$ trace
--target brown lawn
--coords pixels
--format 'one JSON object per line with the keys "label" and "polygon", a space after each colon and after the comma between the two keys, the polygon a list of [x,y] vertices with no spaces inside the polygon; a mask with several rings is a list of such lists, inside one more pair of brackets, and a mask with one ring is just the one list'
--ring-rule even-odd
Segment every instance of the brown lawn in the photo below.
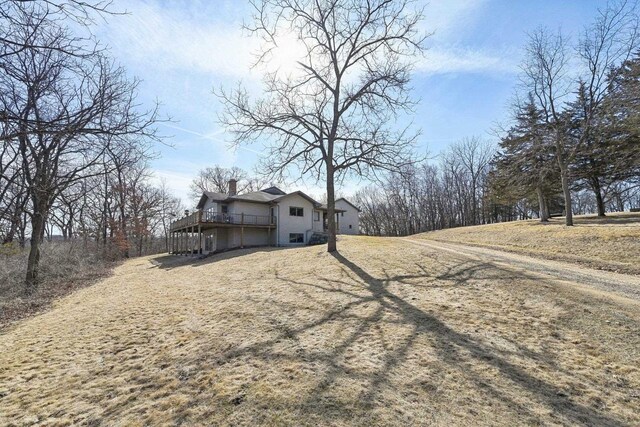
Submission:
{"label": "brown lawn", "polygon": [[571,227],[564,226],[564,218],[552,218],[548,224],[541,223],[537,220],[532,220],[468,227],[464,227],[420,234],[415,236],[439,241],[468,244],[515,252],[537,257],[552,259],[581,264],[594,268],[631,274],[640,274],[640,213],[609,213],[604,219],[593,215],[574,217],[575,226]]}
{"label": "brown lawn", "polygon": [[239,251],[196,261],[164,256],[132,260],[115,269],[114,276],[59,301],[49,312],[20,322],[0,332],[0,425],[291,425],[328,426],[363,425],[640,425],[640,311],[637,301],[584,292],[566,282],[546,280],[502,267],[392,239],[356,237],[340,240],[341,255],[331,256],[320,247]]}

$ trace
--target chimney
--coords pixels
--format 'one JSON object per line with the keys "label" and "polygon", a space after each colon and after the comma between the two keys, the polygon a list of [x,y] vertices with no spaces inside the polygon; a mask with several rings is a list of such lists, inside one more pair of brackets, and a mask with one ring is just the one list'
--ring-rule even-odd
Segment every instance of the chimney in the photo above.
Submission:
{"label": "chimney", "polygon": [[236,180],[232,178],[228,182],[228,192],[229,196],[233,196],[237,194],[237,180]]}

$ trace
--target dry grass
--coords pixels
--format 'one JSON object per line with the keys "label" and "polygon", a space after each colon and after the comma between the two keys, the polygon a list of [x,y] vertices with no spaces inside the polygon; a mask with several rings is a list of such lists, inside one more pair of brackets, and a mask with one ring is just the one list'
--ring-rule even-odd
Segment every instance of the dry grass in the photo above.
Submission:
{"label": "dry grass", "polygon": [[25,295],[24,279],[26,272],[28,252],[29,248],[20,248],[16,245],[0,245],[0,329],[13,322],[35,314],[49,308],[54,300],[69,294],[78,289],[88,286],[109,275],[111,269],[115,266],[114,262],[105,260],[95,249],[94,245],[85,246],[79,241],[71,242],[43,242],[41,250],[41,258],[39,276],[41,280],[36,291],[29,296]]}
{"label": "dry grass", "polygon": [[240,251],[191,262],[173,257],[153,257],[132,260],[117,268],[111,278],[59,301],[50,312],[21,322],[0,335],[0,421],[1,425],[102,425],[365,425],[640,425],[640,312],[638,304],[585,293],[564,282],[547,282],[492,265],[402,242],[398,239],[343,238],[339,257],[326,254],[321,247]]}
{"label": "dry grass", "polygon": [[631,274],[640,274],[640,213],[613,213],[604,218],[593,216],[575,216],[575,227],[564,227],[564,218],[552,218],[548,224],[541,223],[537,220],[520,221],[479,226],[457,228],[422,234],[415,236],[439,241],[468,244],[493,248],[544,258],[553,259],[585,265],[594,268]]}

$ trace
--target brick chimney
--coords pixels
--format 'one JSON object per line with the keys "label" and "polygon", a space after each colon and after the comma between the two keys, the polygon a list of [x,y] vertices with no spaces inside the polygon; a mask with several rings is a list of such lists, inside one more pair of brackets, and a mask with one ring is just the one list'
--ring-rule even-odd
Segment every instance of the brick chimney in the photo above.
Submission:
{"label": "brick chimney", "polygon": [[236,180],[232,178],[228,182],[228,192],[229,196],[233,196],[237,194],[237,180]]}

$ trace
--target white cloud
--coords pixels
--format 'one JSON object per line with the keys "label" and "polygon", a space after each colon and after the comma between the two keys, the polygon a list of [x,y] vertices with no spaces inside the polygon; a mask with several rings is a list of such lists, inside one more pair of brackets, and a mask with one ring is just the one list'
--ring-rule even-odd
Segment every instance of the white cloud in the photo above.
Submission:
{"label": "white cloud", "polygon": [[491,49],[477,47],[472,41],[484,9],[490,0],[434,0],[426,6],[424,26],[425,31],[433,34],[427,41],[428,50],[424,58],[420,59],[417,65],[417,71],[428,74],[465,73],[480,73],[503,74],[517,71],[517,64],[513,59],[517,56],[505,49]]}
{"label": "white cloud", "polygon": [[[258,80],[260,71],[250,69],[260,45],[258,40],[243,33],[239,22],[223,21],[201,3],[191,5],[164,3],[154,0],[126,3],[128,15],[115,17],[101,27],[100,38],[111,46],[118,57],[156,71],[160,79],[163,71],[175,71],[186,70],[237,79]],[[435,33],[428,41],[430,48],[426,59],[419,64],[418,70],[432,73],[492,71],[505,68],[506,60],[497,54],[455,48],[473,27],[479,13],[488,0],[434,0],[427,5],[425,10],[424,31]],[[285,37],[282,48],[271,59],[276,63],[268,67],[292,68],[293,62],[299,57],[298,46]]]}
{"label": "white cloud", "polygon": [[425,58],[420,60],[416,67],[416,71],[429,74],[464,73],[479,73],[508,74],[517,72],[518,68],[518,64],[513,60],[514,56],[512,55],[490,53],[477,50],[448,47],[449,48],[434,48],[426,52]]}
{"label": "white cloud", "polygon": [[244,77],[249,75],[253,52],[256,46],[255,40],[244,36],[238,22],[220,22],[220,20],[207,19],[207,16],[216,17],[209,11],[204,11],[198,7],[185,7],[152,1],[146,2],[132,2],[126,4],[127,15],[114,17],[105,25],[100,28],[100,38],[111,46],[118,56],[145,66],[158,72],[169,70],[188,70],[225,76]]}
{"label": "white cloud", "polygon": [[425,18],[423,25],[426,31],[435,33],[433,37],[437,39],[450,40],[461,37],[467,32],[473,29],[476,18],[480,11],[488,2],[488,0],[433,0],[427,4],[424,12]]}

